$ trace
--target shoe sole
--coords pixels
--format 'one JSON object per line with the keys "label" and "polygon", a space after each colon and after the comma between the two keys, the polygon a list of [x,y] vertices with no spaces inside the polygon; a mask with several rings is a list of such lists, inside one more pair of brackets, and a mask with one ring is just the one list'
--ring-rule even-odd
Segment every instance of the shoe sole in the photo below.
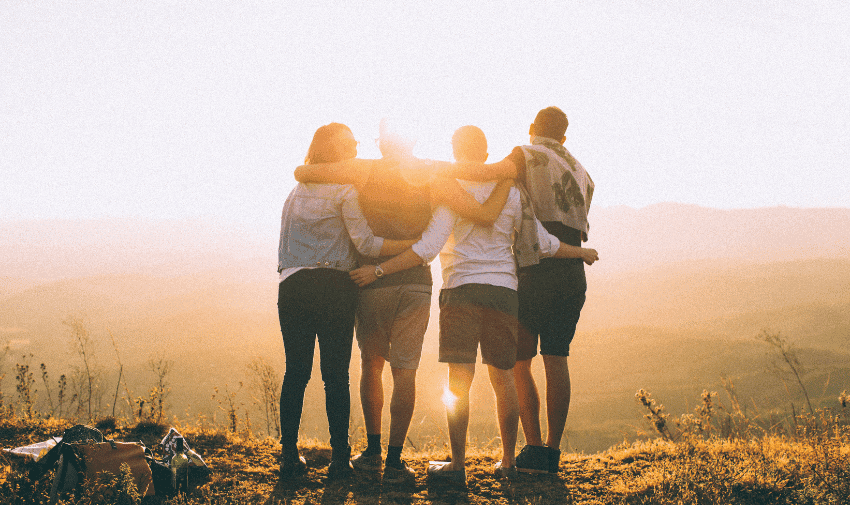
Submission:
{"label": "shoe sole", "polygon": [[543,470],[527,468],[517,467],[517,471],[521,473],[536,474],[546,474],[551,473],[547,470]]}

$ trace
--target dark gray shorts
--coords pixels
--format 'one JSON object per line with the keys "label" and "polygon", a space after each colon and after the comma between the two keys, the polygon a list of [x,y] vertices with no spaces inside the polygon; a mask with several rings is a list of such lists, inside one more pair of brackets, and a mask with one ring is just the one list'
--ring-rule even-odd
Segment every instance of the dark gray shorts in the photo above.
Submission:
{"label": "dark gray shorts", "polygon": [[516,291],[508,288],[483,284],[467,284],[454,288],[440,290],[440,312],[439,361],[449,363],[475,363],[479,344],[481,345],[482,363],[504,370],[508,370],[514,367],[516,360],[518,325],[518,299]]}
{"label": "dark gray shorts", "polygon": [[519,312],[520,328],[517,359],[521,361],[531,359],[537,354],[539,337],[540,354],[556,356],[569,356],[570,345],[575,335],[578,320],[585,301],[587,285],[583,261],[579,259],[559,259],[557,260],[542,260],[540,264],[533,267],[521,269],[518,275]]}

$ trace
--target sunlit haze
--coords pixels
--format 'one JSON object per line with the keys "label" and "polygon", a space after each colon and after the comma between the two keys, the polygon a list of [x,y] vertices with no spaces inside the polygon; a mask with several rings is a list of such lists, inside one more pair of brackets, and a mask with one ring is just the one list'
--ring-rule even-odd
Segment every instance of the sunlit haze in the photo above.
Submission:
{"label": "sunlit haze", "polygon": [[405,116],[418,125],[417,155],[451,160],[450,134],[465,123],[480,126],[489,138],[491,160],[499,160],[528,139],[528,126],[538,109],[555,104],[569,114],[568,147],[589,171],[597,186],[593,205],[642,207],[656,202],[681,202],[716,208],[847,206],[850,121],[850,6],[844,2],[494,2],[278,2],[274,3],[30,2],[12,0],[0,4],[0,220],[126,217],[228,220],[274,235],[282,202],[293,185],[292,170],[302,162],[315,128],[334,120],[352,126],[363,157],[379,157],[375,143],[380,117]]}

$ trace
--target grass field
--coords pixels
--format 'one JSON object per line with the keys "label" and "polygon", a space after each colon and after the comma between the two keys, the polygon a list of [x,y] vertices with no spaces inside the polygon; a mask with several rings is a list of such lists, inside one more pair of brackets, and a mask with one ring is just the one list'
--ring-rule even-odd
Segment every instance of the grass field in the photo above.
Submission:
{"label": "grass field", "polygon": [[[648,397],[648,419],[658,431],[658,438],[628,444],[624,443],[593,455],[562,454],[560,474],[535,476],[521,475],[512,481],[495,478],[492,468],[499,457],[494,449],[470,448],[467,464],[467,484],[465,488],[429,482],[425,471],[429,460],[446,458],[449,448],[436,444],[418,451],[407,449],[403,456],[417,473],[416,482],[408,485],[383,484],[379,475],[357,473],[353,479],[331,482],[326,478],[331,448],[314,440],[301,440],[300,448],[308,463],[308,474],[293,481],[279,481],[277,463],[280,447],[274,439],[197,425],[177,427],[195,450],[201,454],[212,471],[212,480],[190,492],[168,499],[148,498],[141,503],[186,504],[449,504],[454,503],[563,504],[850,504],[850,412],[845,395],[836,408],[797,416],[778,425],[768,426],[761,420],[726,414],[703,404],[703,410],[673,420]],[[26,505],[48,502],[51,474],[39,482],[28,478],[26,465],[4,454],[0,458],[0,504]],[[59,435],[73,423],[54,419],[28,421],[12,417],[0,421],[0,445],[7,448],[25,445]],[[75,496],[67,496],[61,503],[78,505],[100,503],[140,503],[116,481],[109,484],[86,482]],[[105,423],[105,435],[116,440],[141,441],[154,450],[169,427],[146,422],[109,429]]]}

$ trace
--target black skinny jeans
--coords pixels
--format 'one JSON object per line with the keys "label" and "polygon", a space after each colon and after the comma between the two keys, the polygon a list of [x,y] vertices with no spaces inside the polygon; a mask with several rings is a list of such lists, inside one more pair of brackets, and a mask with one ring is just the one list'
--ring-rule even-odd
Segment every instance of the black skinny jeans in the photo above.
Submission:
{"label": "black skinny jeans", "polygon": [[305,390],[311,376],[315,344],[318,337],[321,373],[324,384],[331,445],[334,453],[345,454],[348,450],[348,434],[350,407],[349,368],[351,358],[355,312],[357,301],[357,288],[346,272],[324,268],[300,270],[279,284],[278,311],[286,358],[286,368],[280,397],[281,441],[284,454],[295,452],[303,407]]}

